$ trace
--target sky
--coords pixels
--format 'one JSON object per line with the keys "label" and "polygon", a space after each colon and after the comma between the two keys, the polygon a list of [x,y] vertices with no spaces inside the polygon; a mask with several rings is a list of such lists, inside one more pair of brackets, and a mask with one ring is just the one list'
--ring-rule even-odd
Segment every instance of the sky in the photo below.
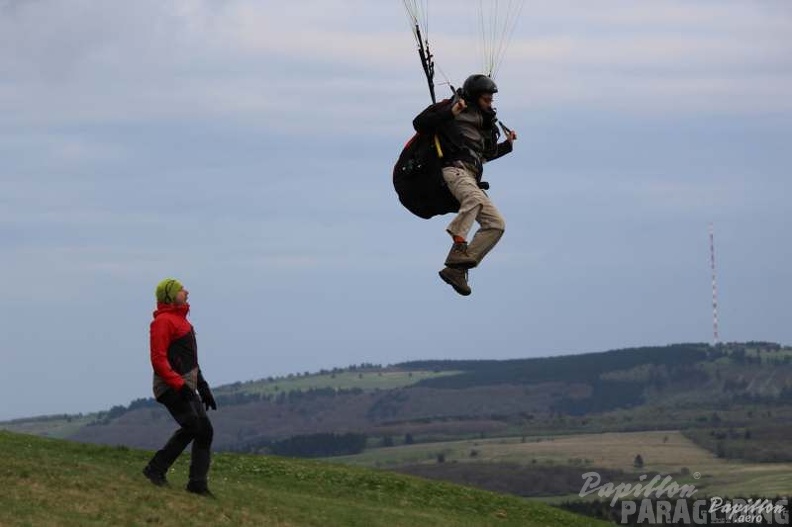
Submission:
{"label": "sky", "polygon": [[[201,367],[211,385],[366,363],[386,365],[416,359],[498,359],[535,357],[684,342],[713,342],[709,225],[714,225],[721,341],[792,342],[788,300],[792,295],[791,206],[792,176],[792,3],[782,0],[526,1],[496,79],[498,116],[519,134],[514,153],[485,166],[491,197],[506,219],[506,234],[481,267],[471,272],[472,296],[460,297],[437,277],[451,242],[444,229],[452,216],[421,220],[400,206],[391,183],[392,166],[412,132],[411,121],[430,101],[402,1],[350,0],[257,1],[163,0],[0,0],[0,402],[0,418],[97,411],[152,395],[148,335],[157,281],[178,277],[190,291],[191,319],[197,331]],[[477,2],[429,2],[429,40],[438,68],[438,94],[481,69]]]}

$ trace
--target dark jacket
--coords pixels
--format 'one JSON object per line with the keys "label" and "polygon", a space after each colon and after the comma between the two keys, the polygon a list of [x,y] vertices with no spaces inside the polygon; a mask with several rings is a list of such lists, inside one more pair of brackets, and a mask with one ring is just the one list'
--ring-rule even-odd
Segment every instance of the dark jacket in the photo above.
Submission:
{"label": "dark jacket", "polygon": [[[512,151],[512,144],[508,140],[498,143],[499,133],[496,125],[497,121],[495,110],[485,113],[472,103],[460,115],[454,116],[452,108],[457,99],[454,97],[429,106],[413,120],[413,126],[417,133],[437,136],[442,152],[441,166],[448,166],[460,161],[475,167],[477,179],[481,178],[484,163],[498,158]],[[477,125],[469,128],[467,135],[463,130],[461,120]],[[477,131],[480,137],[471,137],[471,129]]]}

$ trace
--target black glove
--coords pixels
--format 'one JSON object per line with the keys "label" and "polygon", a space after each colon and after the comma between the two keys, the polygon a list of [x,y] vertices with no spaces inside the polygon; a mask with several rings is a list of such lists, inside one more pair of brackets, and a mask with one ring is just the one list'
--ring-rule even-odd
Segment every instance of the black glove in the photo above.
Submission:
{"label": "black glove", "polygon": [[193,400],[195,396],[195,392],[185,383],[178,391],[179,396],[185,401],[189,402]]}
{"label": "black glove", "polygon": [[203,381],[198,383],[198,390],[201,400],[204,405],[206,410],[212,409],[216,411],[217,407],[216,402],[214,398],[207,382]]}

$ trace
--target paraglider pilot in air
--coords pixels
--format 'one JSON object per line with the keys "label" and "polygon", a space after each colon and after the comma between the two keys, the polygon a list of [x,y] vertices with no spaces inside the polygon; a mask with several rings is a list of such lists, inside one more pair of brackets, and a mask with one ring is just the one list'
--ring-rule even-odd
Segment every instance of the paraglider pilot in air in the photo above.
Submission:
{"label": "paraglider pilot in air", "polygon": [[[505,140],[499,143],[500,134],[497,127],[496,110],[492,107],[494,94],[498,92],[495,82],[486,75],[476,74],[467,78],[462,87],[451,99],[431,105],[413,120],[414,129],[420,134],[434,134],[442,168],[442,176],[450,192],[459,203],[458,213],[448,226],[447,231],[454,241],[445,262],[445,267],[439,273],[441,279],[453,287],[457,293],[466,296],[472,292],[467,280],[468,270],[477,266],[499,241],[505,230],[505,221],[484,190],[489,186],[481,181],[484,164],[511,152],[517,136],[514,131],[504,128]],[[467,238],[475,220],[480,225],[469,244]]]}

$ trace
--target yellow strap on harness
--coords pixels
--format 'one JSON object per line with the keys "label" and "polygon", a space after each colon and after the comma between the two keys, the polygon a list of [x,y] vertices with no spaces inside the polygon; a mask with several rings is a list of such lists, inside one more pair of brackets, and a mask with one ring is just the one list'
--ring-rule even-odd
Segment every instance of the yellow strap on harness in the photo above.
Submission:
{"label": "yellow strap on harness", "polygon": [[434,143],[439,160],[443,158],[443,153],[437,134],[435,134],[434,137]]}

